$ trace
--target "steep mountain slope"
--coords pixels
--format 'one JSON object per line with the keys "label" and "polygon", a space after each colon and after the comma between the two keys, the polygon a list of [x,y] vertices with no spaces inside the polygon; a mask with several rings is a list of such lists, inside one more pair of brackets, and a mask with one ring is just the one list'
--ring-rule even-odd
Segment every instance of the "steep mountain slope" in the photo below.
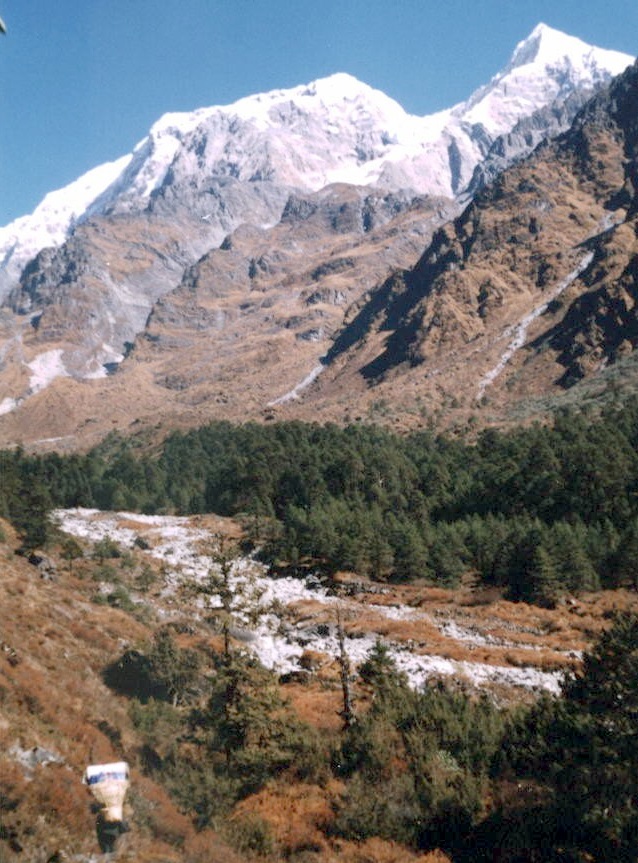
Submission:
{"label": "steep mountain slope", "polygon": [[500,413],[522,399],[559,390],[595,373],[633,351],[635,337],[636,121],[638,69],[634,64],[607,92],[595,98],[578,116],[571,130],[495,180],[455,221],[440,229],[414,269],[394,276],[376,291],[334,342],[327,359],[375,386],[376,395],[392,393],[398,386],[422,397],[433,409],[452,399],[471,410],[487,400]]}
{"label": "steep mountain slope", "polygon": [[[463,104],[430,118],[411,118],[392,100],[347,76],[335,76],[305,87],[246,98],[232,106],[164,117],[129,158],[100,170],[70,191],[57,193],[16,234],[6,228],[6,301],[0,317],[2,399],[0,403],[0,433],[6,442],[68,437],[70,445],[98,438],[114,425],[123,429],[136,420],[192,423],[219,415],[237,418],[285,413],[332,418],[369,415],[374,404],[390,396],[400,414],[436,410],[448,397],[440,394],[459,384],[408,386],[401,394],[371,391],[396,363],[414,364],[417,325],[411,295],[396,303],[406,285],[433,278],[440,271],[419,263],[410,277],[390,274],[412,266],[436,228],[458,211],[449,198],[433,197],[432,192],[457,193],[471,181],[472,193],[513,159],[521,159],[544,135],[564,127],[588,91],[629,61],[625,55],[601,51],[541,25],[517,48],[508,67]],[[66,205],[75,205],[72,235],[57,248],[45,248],[25,266],[18,284],[12,281],[45,226],[51,243],[60,243],[69,228]],[[440,308],[444,328],[462,330],[466,339],[482,329],[446,302]],[[525,306],[502,298],[505,317],[493,327],[508,325]],[[318,401],[309,396],[307,409],[297,399],[320,374]],[[383,350],[379,327],[397,331]],[[428,405],[415,411],[413,401],[422,389]],[[574,199],[574,208],[590,206],[588,200]],[[437,337],[442,350],[455,339]],[[548,221],[546,234],[561,226]],[[485,157],[483,174],[475,166]]]}
{"label": "steep mountain slope", "polygon": [[131,614],[94,601],[100,589],[90,576],[91,561],[62,562],[52,550],[45,577],[23,557],[16,555],[17,538],[5,522],[0,520],[0,549],[4,558],[0,580],[3,598],[3,615],[0,645],[0,855],[4,861],[102,861],[96,834],[96,819],[89,792],[81,782],[87,764],[129,759],[132,770],[132,787],[124,810],[132,831],[120,840],[117,859],[136,863],[225,860],[240,863],[242,858],[210,831],[198,836],[188,818],[180,812],[163,787],[142,772],[139,757],[141,740],[123,699],[108,689],[103,680],[104,667],[120,655],[125,644],[144,644],[151,636],[152,626]]}
{"label": "steep mountain slope", "polygon": [[128,213],[184,206],[209,222],[212,246],[251,213],[252,200],[245,201],[241,214],[221,205],[237,193],[229,177],[251,185],[251,192],[242,191],[250,199],[258,184],[265,184],[257,195],[270,199],[269,183],[313,192],[336,181],[391,189],[408,188],[419,194],[453,195],[462,190],[495,139],[511,130],[519,120],[544,107],[560,104],[575,91],[592,90],[623,70],[632,60],[626,55],[593,47],[541,24],[516,49],[507,67],[463,103],[426,118],[409,115],[393,100],[344,73],[291,89],[250,96],[226,107],[213,107],[162,116],[131,154],[92,170],[68,187],[49,194],[33,214],[0,229],[0,298],[14,285],[22,266],[43,247],[61,244],[77,224],[99,214]]}

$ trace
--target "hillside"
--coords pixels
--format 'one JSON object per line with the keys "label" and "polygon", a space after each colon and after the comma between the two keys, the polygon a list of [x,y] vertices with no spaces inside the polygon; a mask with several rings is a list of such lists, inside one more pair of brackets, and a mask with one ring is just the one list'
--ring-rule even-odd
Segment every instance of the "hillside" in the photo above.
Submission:
{"label": "hillside", "polygon": [[[178,792],[177,777],[165,772],[173,749],[171,725],[207,701],[206,688],[214,686],[210,658],[222,649],[219,631],[179,586],[209,536],[235,535],[233,524],[210,516],[190,521],[76,511],[58,515],[69,535],[75,535],[82,547],[64,544],[51,547],[45,565],[39,569],[14,553],[16,540],[10,527],[2,525],[2,578],[3,608],[0,721],[3,746],[0,839],[3,859],[98,861],[95,820],[81,777],[87,762],[127,759],[132,766],[132,785],[125,811],[132,830],[120,840],[117,860],[202,862],[241,859],[210,828],[196,833],[191,818],[179,813],[160,781]],[[492,692],[506,703],[523,698],[534,668],[554,669],[568,665],[602,628],[611,608],[636,608],[635,596],[620,591],[581,597],[578,602],[552,611],[493,600],[470,586],[456,591],[442,591],[418,583],[406,588],[375,592],[373,610],[369,582],[342,577],[334,584],[344,620],[348,650],[359,656],[368,636],[375,632],[388,644],[427,644],[431,674],[446,676],[450,671],[469,688],[490,678],[477,670],[510,667],[512,674],[493,677]],[[225,837],[242,849],[258,848],[261,859],[308,859],[338,863],[410,863],[438,863],[446,858],[437,853],[419,856],[400,844],[379,839],[355,842],[332,838],[330,826],[340,809],[345,785],[324,771],[303,779],[298,762],[214,822]],[[281,678],[279,688],[297,717],[323,736],[322,748],[338,745],[342,699],[335,645],[322,648],[316,634],[302,655],[300,671]],[[159,632],[170,632],[177,648],[199,655],[199,670],[181,707],[171,712],[116,692],[113,680],[124,680],[135,692],[144,678],[121,678],[122,661],[136,649],[150,656]],[[316,599],[296,599],[278,613],[300,635],[334,628],[334,609],[318,593]],[[361,717],[369,710],[370,686],[353,680],[357,712]],[[190,735],[178,735],[186,769]]]}
{"label": "hillside", "polygon": [[[634,184],[636,143],[634,123],[638,74],[635,65],[582,111],[569,131],[503,174],[475,198],[459,218],[439,230],[415,267],[390,279],[373,293],[349,326],[335,340],[328,357],[339,370],[333,379],[361,380],[393,406],[400,397],[405,413],[408,400],[417,401],[430,413],[454,403],[461,417],[474,413],[479,424],[543,414],[551,403],[566,403],[561,395],[580,382],[595,382],[598,392],[624,376],[614,372],[614,364],[630,357],[635,343],[633,313],[636,192]],[[631,362],[623,363],[628,386],[632,386]],[[572,404],[592,387],[573,391]],[[327,386],[330,369],[319,384]]]}
{"label": "hillside", "polygon": [[104,667],[129,644],[144,644],[151,636],[153,621],[93,601],[100,584],[91,579],[95,568],[90,562],[65,561],[54,552],[46,560],[53,566],[45,574],[14,552],[17,544],[12,530],[3,521],[1,551],[4,560],[0,577],[3,600],[2,653],[0,660],[0,733],[2,737],[0,816],[0,852],[3,860],[63,860],[85,861],[101,859],[96,836],[95,814],[91,810],[91,797],[81,781],[87,764],[131,758],[133,787],[126,810],[133,829],[122,841],[119,859],[133,861],[240,860],[219,838],[209,832],[198,837],[188,819],[179,813],[164,789],[140,772],[139,757],[140,738],[128,712],[126,701],[109,690],[103,682]]}
{"label": "hillside", "polygon": [[[508,65],[465,101],[430,117],[412,117],[390,98],[345,74],[160,119],[131,153],[50,194],[36,210],[0,233],[0,863],[222,863],[603,863],[638,860],[638,359],[638,163],[638,64],[540,25],[516,47]],[[81,780],[87,764],[126,760],[132,771],[123,832],[114,854],[101,854],[96,805]]]}
{"label": "hillside", "polygon": [[[552,397],[573,375],[560,382],[549,362],[562,352],[556,347],[531,365],[518,388],[509,373],[528,352],[517,348],[537,338],[546,304],[558,296],[573,297],[588,277],[586,255],[597,234],[629,217],[622,192],[629,167],[622,162],[626,131],[617,115],[598,121],[585,108],[584,136],[592,138],[592,152],[582,148],[577,133],[530,154],[538,144],[566,129],[583,103],[630,59],[598,50],[541,25],[517,47],[508,66],[465,102],[430,118],[410,118],[395,102],[345,75],[245,99],[235,105],[162,118],[124,168],[118,163],[68,190],[67,199],[80,207],[69,223],[52,224],[65,212],[51,200],[24,223],[6,229],[5,298],[0,326],[3,354],[0,441],[38,447],[87,448],[113,429],[129,432],[158,425],[192,427],[213,418],[373,420],[404,428],[465,423],[473,413],[481,425],[535,412],[520,399]],[[109,187],[91,203],[88,199],[106,177]],[[554,302],[548,310],[553,327],[562,321]],[[484,396],[490,400],[491,411],[479,411]],[[41,249],[39,237],[47,235],[52,245]]]}

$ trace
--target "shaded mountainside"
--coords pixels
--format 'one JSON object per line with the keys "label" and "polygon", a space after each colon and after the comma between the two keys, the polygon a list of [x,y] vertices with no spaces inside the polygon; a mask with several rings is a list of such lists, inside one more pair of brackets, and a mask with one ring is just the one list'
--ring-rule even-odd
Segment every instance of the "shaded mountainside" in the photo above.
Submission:
{"label": "shaded mountainside", "polygon": [[[593,379],[619,359],[630,361],[633,334],[632,309],[633,138],[633,69],[581,111],[571,131],[496,177],[454,221],[443,224],[459,210],[451,201],[339,184],[308,194],[264,181],[248,184],[233,176],[219,177],[205,191],[188,188],[185,163],[154,195],[145,212],[113,212],[79,224],[67,244],[41,252],[27,267],[1,319],[3,399],[0,403],[0,435],[4,441],[76,447],[94,443],[112,428],[135,430],[138,424],[194,425],[221,416],[233,419],[278,417],[346,421],[357,418],[387,422],[404,429],[424,423],[463,424],[474,413],[482,423],[546,411],[547,400],[579,380]],[[507,140],[496,141],[485,165],[485,177],[535,144],[543,127],[558,128],[582,97],[573,95],[570,102],[520,121]],[[221,223],[231,228],[249,211],[250,222],[232,230],[217,249],[210,244]]]}
{"label": "shaded mountainside", "polygon": [[345,368],[352,367],[381,392],[408,384],[435,403],[435,388],[469,407],[485,396],[502,411],[529,394],[550,394],[603,371],[606,366],[631,353],[636,344],[635,291],[636,257],[636,122],[638,68],[633,67],[604,95],[597,97],[581,112],[570,131],[503,174],[477,196],[459,218],[439,229],[415,268],[396,275],[376,290],[335,340],[327,358]]}

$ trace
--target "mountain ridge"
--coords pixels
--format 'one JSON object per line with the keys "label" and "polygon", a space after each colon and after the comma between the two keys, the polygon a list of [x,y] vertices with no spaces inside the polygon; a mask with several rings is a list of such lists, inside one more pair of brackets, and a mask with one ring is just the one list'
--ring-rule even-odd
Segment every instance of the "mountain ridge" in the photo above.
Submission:
{"label": "mountain ridge", "polygon": [[[288,416],[345,420],[369,414],[374,403],[390,400],[408,425],[456,401],[474,410],[479,379],[469,389],[458,381],[467,343],[488,352],[481,364],[471,361],[484,377],[498,362],[497,346],[505,326],[513,326],[544,304],[543,286],[553,291],[580,265],[582,254],[562,252],[566,242],[583,242],[583,225],[591,233],[613,214],[599,192],[605,182],[611,194],[619,195],[618,142],[613,136],[600,153],[601,170],[583,148],[578,176],[564,186],[568,207],[549,190],[509,198],[503,193],[513,181],[500,179],[507,164],[521,164],[544,135],[562,130],[588,95],[574,90],[568,99],[539,109],[494,140],[480,128],[471,144],[485,151],[483,178],[445,138],[445,158],[473,178],[475,200],[498,211],[507,199],[529,210],[529,224],[505,226],[510,215],[498,216],[508,234],[487,240],[505,253],[492,268],[496,286],[481,279],[456,297],[446,291],[430,293],[436,310],[423,330],[422,299],[411,300],[433,237],[448,249],[442,259],[460,285],[467,262],[463,246],[474,242],[473,214],[483,212],[472,203],[455,227],[451,221],[468,201],[373,184],[333,183],[313,191],[256,171],[285,154],[282,141],[273,136],[270,148],[241,117],[196,114],[178,152],[148,198],[121,198],[106,212],[78,220],[69,239],[59,247],[42,250],[25,268],[20,283],[9,292],[1,314],[4,398],[0,403],[0,431],[6,441],[24,440],[29,427],[42,439],[105,434],[106,427],[164,415],[168,423],[197,423],[221,414],[230,418]],[[289,170],[300,170],[317,158],[315,129],[299,106],[275,91],[259,109],[268,118],[277,105],[276,123],[300,124],[312,143]],[[353,158],[365,172],[379,162],[375,149],[393,146],[373,122],[369,138],[353,138],[330,162]],[[342,114],[358,113],[362,85],[353,78],[336,76],[310,88],[304,99],[331,98],[339,85]],[[214,124],[232,124],[246,147],[245,160],[236,165]],[[141,146],[138,166],[130,169],[146,190],[155,169]],[[521,267],[511,249],[527,255],[529,237],[539,245],[530,249],[534,261]],[[174,117],[159,124],[175,144]],[[414,368],[435,361],[421,384]],[[536,180],[523,178],[529,166],[521,168],[521,188],[535,187]],[[404,393],[389,382],[404,374]],[[526,165],[541,164],[542,145]],[[544,251],[540,247],[555,229],[560,232]],[[542,43],[553,32],[542,27],[537,35]],[[438,366],[445,350],[445,386]],[[424,399],[416,415],[408,400]],[[111,417],[101,418],[101,405],[108,404]],[[483,182],[496,178],[481,198]],[[338,134],[325,126],[324,136]],[[544,212],[558,214],[545,222]],[[564,169],[575,167],[571,156]]]}
{"label": "mountain ridge", "polygon": [[[560,87],[554,84],[551,99],[546,78],[552,62],[562,55],[563,65],[588,88],[609,79],[633,59],[626,55],[593,47],[541,24],[518,45],[508,66],[489,83],[453,108],[423,117],[408,115],[396,101],[343,72],[298,87],[245,97],[232,104],[163,115],[129,155],[96,168],[63,189],[49,194],[34,212],[0,229],[0,297],[7,292],[23,264],[45,245],[60,245],[79,221],[94,215],[137,208],[147,203],[164,184],[187,138],[200,134],[194,149],[210,143],[201,139],[201,130],[211,123],[213,132],[232,131],[235,124],[248,124],[245,134],[264,133],[270,128],[289,129],[295,114],[318,111],[317,105],[339,107],[347,122],[328,120],[338,126],[326,138],[325,149],[330,152],[359,118],[361,129],[349,145],[351,150],[330,167],[320,169],[313,154],[283,182],[311,191],[333,182],[375,183],[391,190],[410,186],[417,194],[457,194],[469,180],[476,161],[486,150],[485,131],[479,131],[476,143],[466,127],[482,123],[492,139],[509,130],[521,113],[529,113],[559,96]],[[265,178],[270,168],[281,174],[276,143],[267,138],[251,150],[261,154],[253,168],[242,164],[242,155],[223,145],[214,166],[219,177],[238,169],[243,179]],[[509,101],[505,93],[508,75],[526,65],[526,86],[534,85],[524,105]],[[539,45],[546,47],[541,69],[529,63]],[[452,146],[456,162],[472,162],[453,175],[448,148]],[[495,112],[493,95],[496,86],[506,106]],[[298,158],[300,147],[288,147],[286,158]],[[366,127],[371,118],[381,125],[372,135]],[[317,126],[303,131],[316,135],[321,131]],[[535,82],[545,83],[534,91]],[[437,170],[429,169],[433,159]],[[280,116],[270,116],[276,108]]]}

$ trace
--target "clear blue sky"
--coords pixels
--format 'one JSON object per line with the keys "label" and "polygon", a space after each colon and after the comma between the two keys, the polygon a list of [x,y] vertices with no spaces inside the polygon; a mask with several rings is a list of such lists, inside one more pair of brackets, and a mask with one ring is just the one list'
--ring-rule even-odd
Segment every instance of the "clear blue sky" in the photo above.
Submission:
{"label": "clear blue sky", "polygon": [[32,210],[48,190],[58,189],[92,167],[126,154],[147,132],[151,124],[165,112],[228,103],[248,94],[305,83],[338,71],[346,71],[393,97],[412,113],[426,114],[461,101],[505,65],[515,46],[540,21],[596,45],[635,54],[638,49],[638,0],[616,0],[610,5],[598,0],[314,0],[203,0],[0,0],[0,11],[9,31],[0,41],[0,225]]}

